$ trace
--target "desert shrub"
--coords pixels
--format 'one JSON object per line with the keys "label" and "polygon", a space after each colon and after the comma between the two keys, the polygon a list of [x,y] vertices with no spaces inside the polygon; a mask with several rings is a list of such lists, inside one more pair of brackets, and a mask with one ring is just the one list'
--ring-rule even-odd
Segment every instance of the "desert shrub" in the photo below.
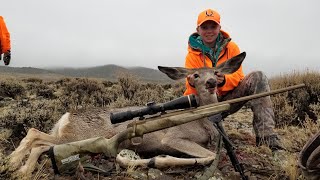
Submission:
{"label": "desert shrub", "polygon": [[292,106],[288,103],[287,98],[286,96],[280,95],[275,95],[272,99],[274,107],[275,117],[276,117],[275,120],[277,125],[288,125],[292,124],[292,120],[297,118],[296,111],[295,107]]}
{"label": "desert shrub", "polygon": [[166,90],[167,90],[172,88],[172,84],[162,84],[162,88]]}
{"label": "desert shrub", "polygon": [[106,87],[111,87],[115,84],[117,83],[115,82],[111,82],[113,81],[104,80],[106,81],[102,81],[102,84]]}
{"label": "desert shrub", "polygon": [[31,82],[26,82],[26,90],[28,91],[28,95],[34,95],[44,97],[42,98],[52,99],[56,98],[54,94],[55,90],[54,85],[48,85],[51,83],[42,83],[42,81],[29,81]]}
{"label": "desert shrub", "polygon": [[127,100],[132,100],[134,96],[134,95],[140,86],[139,80],[137,78],[130,74],[126,73],[122,73],[118,74],[117,80],[119,84],[121,87],[124,98],[129,99]]}
{"label": "desert shrub", "polygon": [[175,89],[171,88],[164,91],[164,98],[167,102],[168,101],[172,100],[179,97],[181,96],[175,96],[173,92],[175,91],[173,90]]}
{"label": "desert shrub", "polygon": [[111,102],[109,106],[113,108],[121,108],[129,106],[133,106],[134,104],[134,102],[126,98],[122,95],[120,95],[117,99],[116,101]]}
{"label": "desert shrub", "polygon": [[166,99],[165,95],[165,91],[160,85],[156,85],[153,89],[149,88],[148,88],[144,90],[140,90],[135,94],[134,99],[134,105],[141,106],[139,105],[144,105],[149,102],[161,103],[169,100],[171,99]]}
{"label": "desert shrub", "polygon": [[21,80],[26,83],[36,83],[40,84],[44,81],[42,79],[36,78],[29,78]]}
{"label": "desert shrub", "polygon": [[55,92],[54,88],[51,87],[45,84],[39,84],[39,85],[36,90],[36,95],[39,96],[49,99],[53,99],[57,97],[55,95],[54,92]]}
{"label": "desert shrub", "polygon": [[[128,86],[130,90],[135,89],[134,93],[130,94],[130,98],[127,97],[124,92],[130,93],[131,92],[123,87],[127,87],[123,85],[121,87],[121,83],[113,85],[111,88],[108,88],[108,91],[113,100],[111,104],[112,107],[138,106],[142,106],[146,105],[146,103],[150,102],[161,103],[166,102],[173,99],[174,97],[172,94],[172,89],[166,90],[160,84],[150,83],[141,84],[136,80],[133,79],[135,83],[134,84],[132,88],[132,86]],[[126,85],[129,83],[123,83]],[[125,80],[128,81],[132,81],[130,80]]]}
{"label": "desert shrub", "polygon": [[110,103],[111,101],[110,95],[106,92],[106,90],[102,84],[94,80],[93,80],[77,78],[69,81],[65,81],[61,84],[65,84],[62,88],[62,92],[59,98],[66,108],[67,109],[71,108],[72,109],[77,109],[78,106],[86,107],[91,106],[97,106],[101,107],[106,105]]}
{"label": "desert shrub", "polygon": [[157,92],[153,90],[148,88],[148,89],[141,91],[137,92],[135,97],[134,100],[134,104],[137,105],[145,105],[150,102],[154,102],[157,103],[161,102],[161,97],[156,93]]}
{"label": "desert shrub", "polygon": [[30,92],[28,93],[31,94],[36,94],[36,92],[40,83],[27,82],[25,86],[26,91]]}
{"label": "desert shrub", "polygon": [[308,117],[314,121],[318,120],[317,119],[317,114],[320,114],[319,108],[315,108],[320,102],[320,74],[316,72],[307,71],[303,72],[294,72],[290,74],[281,75],[270,79],[270,84],[272,89],[277,89],[287,87],[293,85],[304,83],[307,87],[300,89],[291,91],[274,96],[272,96],[272,100],[274,104],[275,109],[276,123],[278,125],[295,125],[302,124]]}
{"label": "desert shrub", "polygon": [[175,82],[172,86],[173,92],[172,92],[174,97],[179,97],[183,96],[184,92],[186,88],[185,85],[185,81],[179,81]]}
{"label": "desert shrub", "polygon": [[64,78],[60,79],[55,82],[56,88],[58,88],[58,89],[64,86],[72,81],[72,79],[70,78]]}
{"label": "desert shrub", "polygon": [[157,85],[156,83],[143,83],[142,85],[141,83],[140,89],[142,90],[151,89],[155,89]]}
{"label": "desert shrub", "polygon": [[107,88],[106,93],[107,93],[109,97],[111,102],[117,101],[118,98],[124,95],[123,94],[122,88],[119,84],[115,84],[111,86],[112,87]]}
{"label": "desert shrub", "polygon": [[38,129],[42,131],[47,132],[52,128],[54,123],[58,120],[65,111],[62,107],[59,101],[55,100],[56,101],[48,100],[36,100],[29,102],[20,102],[9,106],[3,109],[0,117],[0,127],[10,127],[12,130],[11,138],[22,139],[26,134],[28,130],[32,127]]}
{"label": "desert shrub", "polygon": [[27,94],[25,94],[25,90],[24,86],[20,85],[18,81],[14,80],[1,80],[0,83],[0,96],[7,97],[9,97],[15,99],[19,97],[23,97]]}

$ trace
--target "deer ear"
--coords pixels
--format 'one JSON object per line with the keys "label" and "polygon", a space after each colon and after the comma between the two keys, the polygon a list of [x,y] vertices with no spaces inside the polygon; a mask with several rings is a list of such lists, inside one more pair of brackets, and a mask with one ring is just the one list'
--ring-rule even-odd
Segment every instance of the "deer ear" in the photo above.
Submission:
{"label": "deer ear", "polygon": [[184,78],[186,78],[188,74],[191,74],[191,70],[187,69],[188,68],[176,67],[168,67],[158,66],[158,68],[161,72],[165,73],[168,77],[174,80],[178,80]]}
{"label": "deer ear", "polygon": [[218,71],[222,73],[223,74],[231,74],[238,70],[240,67],[242,63],[246,56],[246,52],[242,52],[242,53],[230,59],[219,65],[216,69],[216,71]]}

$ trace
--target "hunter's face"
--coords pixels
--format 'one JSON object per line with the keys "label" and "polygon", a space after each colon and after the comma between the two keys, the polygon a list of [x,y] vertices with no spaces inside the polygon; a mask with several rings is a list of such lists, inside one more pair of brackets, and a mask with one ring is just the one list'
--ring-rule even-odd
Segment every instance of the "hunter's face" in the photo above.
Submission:
{"label": "hunter's face", "polygon": [[213,21],[207,21],[203,23],[197,28],[198,35],[199,34],[200,35],[203,41],[206,45],[213,45],[215,42],[216,38],[217,38],[220,31],[221,27],[220,25]]}

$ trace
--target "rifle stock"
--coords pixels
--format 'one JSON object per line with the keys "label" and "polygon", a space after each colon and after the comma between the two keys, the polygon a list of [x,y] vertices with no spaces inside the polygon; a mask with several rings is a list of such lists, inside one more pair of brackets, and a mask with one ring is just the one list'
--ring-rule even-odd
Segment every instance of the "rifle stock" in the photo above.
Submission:
{"label": "rifle stock", "polygon": [[53,163],[56,164],[57,171],[61,171],[72,168],[75,168],[78,164],[87,154],[98,153],[103,153],[109,157],[116,157],[119,143],[127,139],[130,139],[134,137],[140,137],[145,134],[186,123],[202,118],[208,117],[229,110],[230,104],[250,100],[283,92],[304,87],[303,83],[298,85],[292,86],[263,93],[248,96],[226,101],[185,110],[177,111],[154,117],[141,121],[136,121],[133,123],[129,124],[127,129],[109,139],[103,137],[99,137],[63,144],[56,145],[51,147],[50,154]]}
{"label": "rifle stock", "polygon": [[193,121],[202,118],[210,116],[229,110],[230,106],[229,104],[219,105],[221,106],[210,107],[203,109],[191,109],[187,110],[182,113],[166,117],[162,117],[160,116],[152,120],[137,121],[136,123],[129,125],[127,129],[115,135],[109,139],[103,137],[99,137],[78,141],[62,144],[56,145],[52,147],[49,154],[53,165],[55,167],[55,172],[59,173],[68,171],[75,168],[78,165],[79,161],[83,161],[88,154],[104,153],[108,157],[116,157],[118,150],[119,143],[127,139],[131,139],[135,137],[140,137],[145,134],[175,126]]}

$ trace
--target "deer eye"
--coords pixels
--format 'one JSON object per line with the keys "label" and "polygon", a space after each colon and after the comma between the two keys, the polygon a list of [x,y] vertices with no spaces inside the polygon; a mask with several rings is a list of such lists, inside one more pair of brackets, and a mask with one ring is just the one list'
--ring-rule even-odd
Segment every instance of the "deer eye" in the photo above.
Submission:
{"label": "deer eye", "polygon": [[199,74],[194,74],[194,76],[193,74],[194,78],[199,78]]}

